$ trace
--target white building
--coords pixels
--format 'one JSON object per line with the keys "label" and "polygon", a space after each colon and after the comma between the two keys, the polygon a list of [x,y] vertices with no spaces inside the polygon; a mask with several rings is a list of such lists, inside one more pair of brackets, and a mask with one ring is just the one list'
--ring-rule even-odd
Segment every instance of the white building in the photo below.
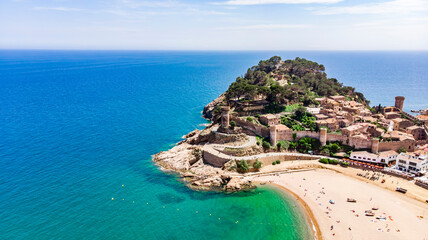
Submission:
{"label": "white building", "polygon": [[366,151],[356,151],[351,153],[350,158],[350,159],[354,160],[367,162],[371,163],[382,164],[388,165],[391,161],[392,162],[396,161],[398,153],[394,151],[386,151],[378,153],[379,154],[370,153]]}
{"label": "white building", "polygon": [[397,156],[397,162],[395,168],[399,170],[415,174],[420,173],[424,174],[427,171],[428,167],[428,153],[424,151],[414,151],[416,152],[406,153],[402,153]]}

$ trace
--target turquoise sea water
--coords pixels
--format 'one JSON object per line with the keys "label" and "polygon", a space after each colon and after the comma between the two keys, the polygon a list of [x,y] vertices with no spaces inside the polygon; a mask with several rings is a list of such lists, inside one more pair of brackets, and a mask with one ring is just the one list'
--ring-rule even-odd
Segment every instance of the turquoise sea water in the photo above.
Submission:
{"label": "turquoise sea water", "polygon": [[293,201],[271,188],[265,188],[249,193],[227,194],[194,192],[188,189],[173,176],[160,172],[151,161],[151,155],[169,148],[188,132],[206,122],[201,116],[202,107],[223,92],[234,79],[260,60],[277,54],[285,58],[304,57],[325,64],[328,74],[364,93],[375,104],[393,105],[395,95],[406,95],[405,109],[428,107],[428,53],[404,52],[161,52],[127,51],[0,51],[0,220],[0,239],[305,239],[309,237],[307,224]]}

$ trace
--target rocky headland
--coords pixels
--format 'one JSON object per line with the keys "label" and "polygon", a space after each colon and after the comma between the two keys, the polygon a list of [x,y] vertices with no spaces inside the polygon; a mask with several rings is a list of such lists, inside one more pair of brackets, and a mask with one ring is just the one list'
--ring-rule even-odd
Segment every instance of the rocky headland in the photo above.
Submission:
{"label": "rocky headland", "polygon": [[[189,187],[194,189],[205,190],[236,191],[254,188],[254,185],[248,180],[237,177],[236,164],[233,160],[221,167],[217,167],[204,163],[203,156],[203,147],[210,145],[221,145],[233,147],[248,140],[247,134],[217,134],[218,124],[211,124],[203,130],[195,130],[184,136],[184,140],[180,142],[170,150],[159,153],[153,156],[153,161],[165,171],[172,171],[179,174]],[[261,149],[254,151],[259,152]]]}

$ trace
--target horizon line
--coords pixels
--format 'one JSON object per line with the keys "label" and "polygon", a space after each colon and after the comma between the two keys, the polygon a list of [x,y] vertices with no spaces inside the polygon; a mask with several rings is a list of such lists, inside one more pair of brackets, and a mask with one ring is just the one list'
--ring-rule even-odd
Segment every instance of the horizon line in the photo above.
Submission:
{"label": "horizon line", "polygon": [[0,51],[166,51],[178,51],[185,52],[183,51],[192,52],[200,52],[204,51],[209,52],[241,52],[245,51],[247,52],[252,51],[256,52],[267,51],[316,51],[323,52],[321,51],[338,52],[344,52],[348,51],[357,52],[402,52],[404,51],[409,52],[413,52],[422,51],[420,52],[428,51],[428,49],[86,49],[82,48],[82,49],[78,48],[74,49],[75,48],[66,49],[68,48],[51,48],[53,49],[45,48],[0,48]]}

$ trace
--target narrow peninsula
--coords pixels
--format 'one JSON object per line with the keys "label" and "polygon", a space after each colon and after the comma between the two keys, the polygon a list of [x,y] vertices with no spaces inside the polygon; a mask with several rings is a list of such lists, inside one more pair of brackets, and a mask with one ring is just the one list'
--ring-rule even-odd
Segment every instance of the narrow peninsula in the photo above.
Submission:
{"label": "narrow peninsula", "polygon": [[[228,90],[204,108],[203,115],[212,122],[203,130],[195,130],[186,135],[183,140],[170,150],[156,154],[153,158],[154,162],[164,170],[178,173],[190,188],[204,190],[239,191],[253,188],[260,184],[270,184],[291,192],[301,200],[312,217],[315,230],[314,234],[319,239],[401,239],[422,239],[427,236],[428,212],[428,179],[424,175],[428,169],[428,109],[418,111],[419,115],[415,116],[404,111],[405,96],[396,96],[394,106],[369,106],[370,102],[352,87],[344,85],[334,78],[328,78],[323,65],[301,58],[285,61],[275,56],[248,69],[246,73],[231,84]],[[394,203],[398,204],[403,208],[393,208]],[[323,220],[318,225],[315,220]]]}

